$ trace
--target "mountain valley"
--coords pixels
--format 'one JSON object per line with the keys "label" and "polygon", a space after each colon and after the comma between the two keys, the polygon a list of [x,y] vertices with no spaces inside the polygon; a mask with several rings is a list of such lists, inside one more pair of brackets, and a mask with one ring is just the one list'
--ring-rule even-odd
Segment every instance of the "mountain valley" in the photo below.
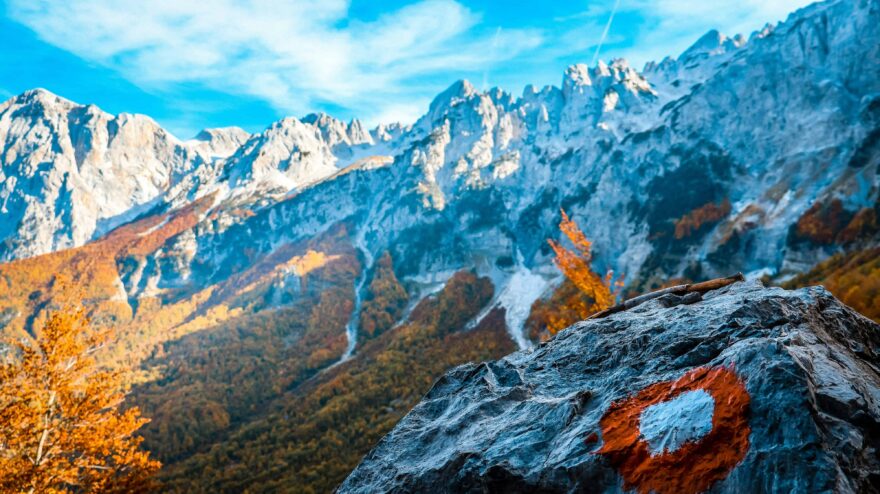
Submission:
{"label": "mountain valley", "polygon": [[116,328],[117,340],[100,354],[103,362],[132,370],[130,401],[153,420],[144,430],[145,446],[165,464],[160,476],[168,492],[327,492],[339,485],[364,456],[450,368],[534,348],[548,338],[548,313],[561,314],[563,328],[586,316],[571,308],[583,297],[557,270],[548,240],[559,240],[562,210],[574,219],[592,243],[594,271],[621,279],[624,297],[675,284],[745,272],[746,277],[792,288],[822,283],[840,300],[878,322],[880,318],[880,6],[873,0],[829,0],[798,10],[783,22],[744,37],[709,32],[677,58],[667,58],[638,71],[623,60],[566,68],[560,87],[527,87],[519,97],[498,88],[481,91],[460,80],[438,95],[418,122],[367,127],[358,120],[343,122],[325,114],[284,118],[255,135],[238,128],[210,129],[182,141],[144,115],[112,115],[35,88],[0,105],[0,334],[30,338],[52,312],[81,300],[96,326]]}

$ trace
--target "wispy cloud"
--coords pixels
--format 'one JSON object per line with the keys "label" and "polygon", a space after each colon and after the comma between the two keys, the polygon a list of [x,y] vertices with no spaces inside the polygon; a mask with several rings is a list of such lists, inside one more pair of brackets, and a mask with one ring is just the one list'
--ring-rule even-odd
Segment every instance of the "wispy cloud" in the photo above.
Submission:
{"label": "wispy cloud", "polygon": [[609,12],[607,23],[606,23],[601,36],[595,50],[591,65],[595,65],[597,63],[601,49],[603,44],[607,38],[615,15],[620,5],[620,0],[615,0],[613,7],[610,13]]}
{"label": "wispy cloud", "polygon": [[[502,31],[502,27],[497,27],[496,29],[490,45],[489,50],[494,53],[499,47],[499,43]],[[489,68],[486,68],[483,72],[483,78],[481,88],[484,92],[489,89]]]}
{"label": "wispy cloud", "polygon": [[790,13],[813,2],[813,0],[747,0],[704,2],[695,2],[691,0],[622,0],[618,12],[637,12],[644,22],[638,33],[630,42],[630,46],[617,50],[616,55],[625,57],[639,64],[652,60],[659,60],[668,55],[676,57],[709,29],[716,29],[728,35],[743,34],[747,36],[767,23],[773,23],[784,20]]}
{"label": "wispy cloud", "polygon": [[[7,16],[31,28],[43,40],[87,61],[110,69],[149,92],[166,94],[183,85],[194,85],[221,93],[258,98],[284,114],[300,115],[322,108],[337,108],[371,122],[415,119],[440,89],[466,74],[483,79],[482,86],[501,83],[516,92],[527,83],[557,82],[565,64],[603,57],[625,56],[637,65],[681,52],[711,27],[730,34],[758,29],[764,22],[780,20],[810,0],[722,0],[702,3],[689,0],[593,0],[579,11],[535,21],[541,12],[527,12],[529,22],[497,21],[454,0],[419,0],[366,21],[351,19],[349,0],[64,0],[6,0]],[[513,1],[509,8],[525,8]]]}
{"label": "wispy cloud", "polygon": [[[478,28],[480,16],[453,0],[424,0],[385,14],[370,22],[348,21],[348,2],[340,0],[308,0],[286,1],[264,0],[197,2],[174,0],[135,1],[129,0],[12,0],[9,4],[10,16],[35,30],[44,40],[92,61],[114,68],[132,81],[147,89],[183,82],[197,82],[213,89],[262,97],[285,113],[300,114],[331,103],[367,116],[382,114],[385,118],[394,118],[389,101],[421,99],[420,77],[465,70],[481,70],[513,58],[541,42],[540,32],[526,29],[491,30],[483,35]],[[499,49],[485,50],[491,44]]]}

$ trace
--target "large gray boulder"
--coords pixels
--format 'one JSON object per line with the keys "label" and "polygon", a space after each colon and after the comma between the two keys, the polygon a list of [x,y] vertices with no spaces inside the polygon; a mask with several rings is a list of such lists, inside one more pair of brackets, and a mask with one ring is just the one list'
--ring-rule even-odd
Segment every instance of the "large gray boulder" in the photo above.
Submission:
{"label": "large gray boulder", "polygon": [[676,492],[878,492],[880,478],[880,326],[846,307],[821,287],[790,291],[744,281],[700,296],[667,296],[606,318],[578,323],[535,349],[518,352],[496,362],[459,366],[440,379],[423,400],[386,436],[341,485],[338,492]]}

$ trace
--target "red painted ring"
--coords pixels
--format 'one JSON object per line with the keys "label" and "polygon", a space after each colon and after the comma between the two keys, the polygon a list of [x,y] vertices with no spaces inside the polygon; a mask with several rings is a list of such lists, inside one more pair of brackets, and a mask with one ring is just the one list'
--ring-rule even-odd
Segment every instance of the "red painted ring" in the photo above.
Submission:
{"label": "red painted ring", "polygon": [[[612,404],[600,420],[603,445],[597,453],[605,456],[624,478],[624,489],[635,489],[642,494],[694,494],[705,491],[716,482],[727,477],[732,470],[745,456],[749,448],[750,428],[748,422],[750,397],[742,381],[733,370],[724,367],[708,368],[701,367],[688,372],[678,380],[652,384],[630,397]],[[683,393],[703,389],[712,396],[715,404],[712,420],[712,430],[698,441],[688,442],[675,451],[652,456],[645,440],[641,439],[639,428],[640,414],[649,406],[670,400]]]}

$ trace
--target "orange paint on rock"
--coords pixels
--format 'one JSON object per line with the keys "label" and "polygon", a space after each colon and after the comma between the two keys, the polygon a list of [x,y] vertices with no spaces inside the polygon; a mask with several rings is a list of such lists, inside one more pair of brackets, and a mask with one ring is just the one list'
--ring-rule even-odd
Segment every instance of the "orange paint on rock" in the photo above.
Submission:
{"label": "orange paint on rock", "polygon": [[[727,477],[730,472],[745,456],[749,448],[750,429],[748,419],[750,398],[743,383],[731,369],[721,367],[709,369],[700,367],[689,372],[676,381],[668,381],[652,384],[629,398],[613,403],[600,421],[604,444],[597,454],[605,455],[623,477],[625,489],[635,489],[642,494],[693,494],[707,490],[714,483]],[[647,441],[640,438],[639,423],[641,414],[647,407],[670,400],[683,393],[702,389],[710,394],[715,402],[711,431],[699,440],[686,443],[676,450],[651,456]]]}

